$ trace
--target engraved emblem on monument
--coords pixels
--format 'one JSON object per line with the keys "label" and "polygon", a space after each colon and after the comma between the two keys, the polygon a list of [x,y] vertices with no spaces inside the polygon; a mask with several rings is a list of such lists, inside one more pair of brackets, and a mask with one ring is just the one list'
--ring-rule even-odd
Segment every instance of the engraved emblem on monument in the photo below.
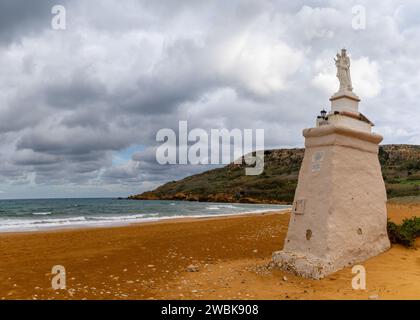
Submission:
{"label": "engraved emblem on monument", "polygon": [[325,155],[325,152],[323,151],[318,151],[314,153],[312,157],[312,172],[317,172],[321,170],[321,164],[324,159]]}
{"label": "engraved emblem on monument", "polygon": [[300,200],[296,200],[294,204],[294,210],[293,210],[295,214],[299,214],[302,215],[304,214],[305,204],[306,201],[303,199],[298,199]]}

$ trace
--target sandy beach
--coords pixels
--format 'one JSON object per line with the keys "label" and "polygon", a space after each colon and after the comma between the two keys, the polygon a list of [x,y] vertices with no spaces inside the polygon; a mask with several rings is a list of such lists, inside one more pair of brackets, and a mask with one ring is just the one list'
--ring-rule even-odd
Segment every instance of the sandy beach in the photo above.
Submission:
{"label": "sandy beach", "polygon": [[[409,249],[394,244],[390,250],[364,263],[367,273],[367,290],[353,290],[351,286],[352,273],[349,267],[321,280],[303,279],[270,267],[271,253],[282,248],[288,225],[289,214],[271,213],[264,214],[200,219],[181,219],[122,227],[55,231],[13,234],[0,234],[0,299],[367,299],[374,297],[381,299],[420,299],[420,243],[418,239],[415,249]],[[388,204],[389,217],[398,223],[405,217],[420,215],[420,204]],[[67,269],[67,289],[55,291],[51,288],[51,270],[54,265],[62,265]],[[186,271],[189,264],[199,267],[197,272]]]}

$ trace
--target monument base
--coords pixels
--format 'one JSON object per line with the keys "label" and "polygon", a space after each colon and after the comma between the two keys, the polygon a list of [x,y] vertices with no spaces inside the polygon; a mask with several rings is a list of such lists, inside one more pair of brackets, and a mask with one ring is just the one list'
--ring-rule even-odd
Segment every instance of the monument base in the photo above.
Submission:
{"label": "monument base", "polygon": [[375,256],[389,249],[391,246],[387,237],[382,239],[382,241],[375,243],[373,247],[366,247],[361,251],[357,252],[357,254],[352,256],[343,256],[339,259],[334,260],[330,260],[326,258],[323,259],[309,254],[296,252],[278,251],[273,253],[272,260],[275,266],[299,276],[306,278],[317,279],[321,279],[333,273],[346,267],[349,267],[363,262],[370,258]]}
{"label": "monument base", "polygon": [[284,270],[306,278],[320,279],[333,272],[337,270],[333,268],[333,262],[326,260],[307,254],[298,253],[296,252],[279,251],[273,253],[273,261],[276,266]]}
{"label": "monument base", "polygon": [[273,254],[274,263],[283,269],[304,277],[319,279],[345,267],[360,263],[388,249],[390,245],[387,233],[387,225],[386,192],[378,157],[378,144],[383,138],[377,134],[329,124],[317,128],[305,129],[305,153],[299,175],[288,231],[283,250]]}

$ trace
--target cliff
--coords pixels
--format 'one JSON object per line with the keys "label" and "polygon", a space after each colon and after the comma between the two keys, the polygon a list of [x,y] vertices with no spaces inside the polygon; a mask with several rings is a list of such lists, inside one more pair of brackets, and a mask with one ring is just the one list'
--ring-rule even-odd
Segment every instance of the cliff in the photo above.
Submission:
{"label": "cliff", "polygon": [[[169,182],[153,190],[129,197],[129,199],[142,200],[177,200],[223,202],[264,203],[290,203],[293,199],[300,167],[304,153],[304,149],[287,149],[265,150],[265,165],[263,174],[256,176],[245,176],[245,165],[230,164],[222,168],[211,170],[176,181]],[[379,157],[389,198],[404,196],[420,195],[420,146],[412,145],[385,145],[380,147]]]}

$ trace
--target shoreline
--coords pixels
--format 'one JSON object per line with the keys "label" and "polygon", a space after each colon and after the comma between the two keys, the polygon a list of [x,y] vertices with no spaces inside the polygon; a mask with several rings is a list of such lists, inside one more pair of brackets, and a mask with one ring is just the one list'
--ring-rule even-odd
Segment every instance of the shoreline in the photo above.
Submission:
{"label": "shoreline", "polygon": [[230,218],[248,216],[256,216],[270,214],[286,214],[290,212],[291,208],[285,208],[280,210],[276,209],[246,212],[208,215],[176,216],[146,218],[142,221],[122,222],[112,222],[104,223],[98,222],[98,223],[74,225],[47,227],[40,228],[39,230],[0,230],[0,236],[4,234],[23,234],[51,232],[70,231],[98,229],[119,228],[142,225],[146,225],[166,223],[188,222],[198,220],[206,220]]}
{"label": "shoreline", "polygon": [[[72,225],[48,227],[42,227],[37,230],[0,230],[0,235],[27,234],[49,233],[67,231],[88,230],[122,228],[136,226],[162,224],[169,223],[188,222],[204,220],[209,220],[230,218],[252,216],[261,216],[269,214],[290,214],[292,207],[278,210],[279,209],[263,209],[255,211],[250,211],[235,213],[215,214],[213,215],[209,214],[186,216],[181,215],[164,217],[156,217],[140,218],[139,221],[129,221],[125,222],[121,221],[109,222],[102,223],[100,222],[89,224]],[[392,199],[387,203],[388,211],[388,218],[396,223],[401,223],[404,218],[408,218],[414,216],[420,216],[420,203],[416,202],[409,202],[405,201],[401,202],[397,202]],[[407,208],[412,214],[399,213],[390,215],[390,210],[395,209],[399,212],[401,208]]]}

